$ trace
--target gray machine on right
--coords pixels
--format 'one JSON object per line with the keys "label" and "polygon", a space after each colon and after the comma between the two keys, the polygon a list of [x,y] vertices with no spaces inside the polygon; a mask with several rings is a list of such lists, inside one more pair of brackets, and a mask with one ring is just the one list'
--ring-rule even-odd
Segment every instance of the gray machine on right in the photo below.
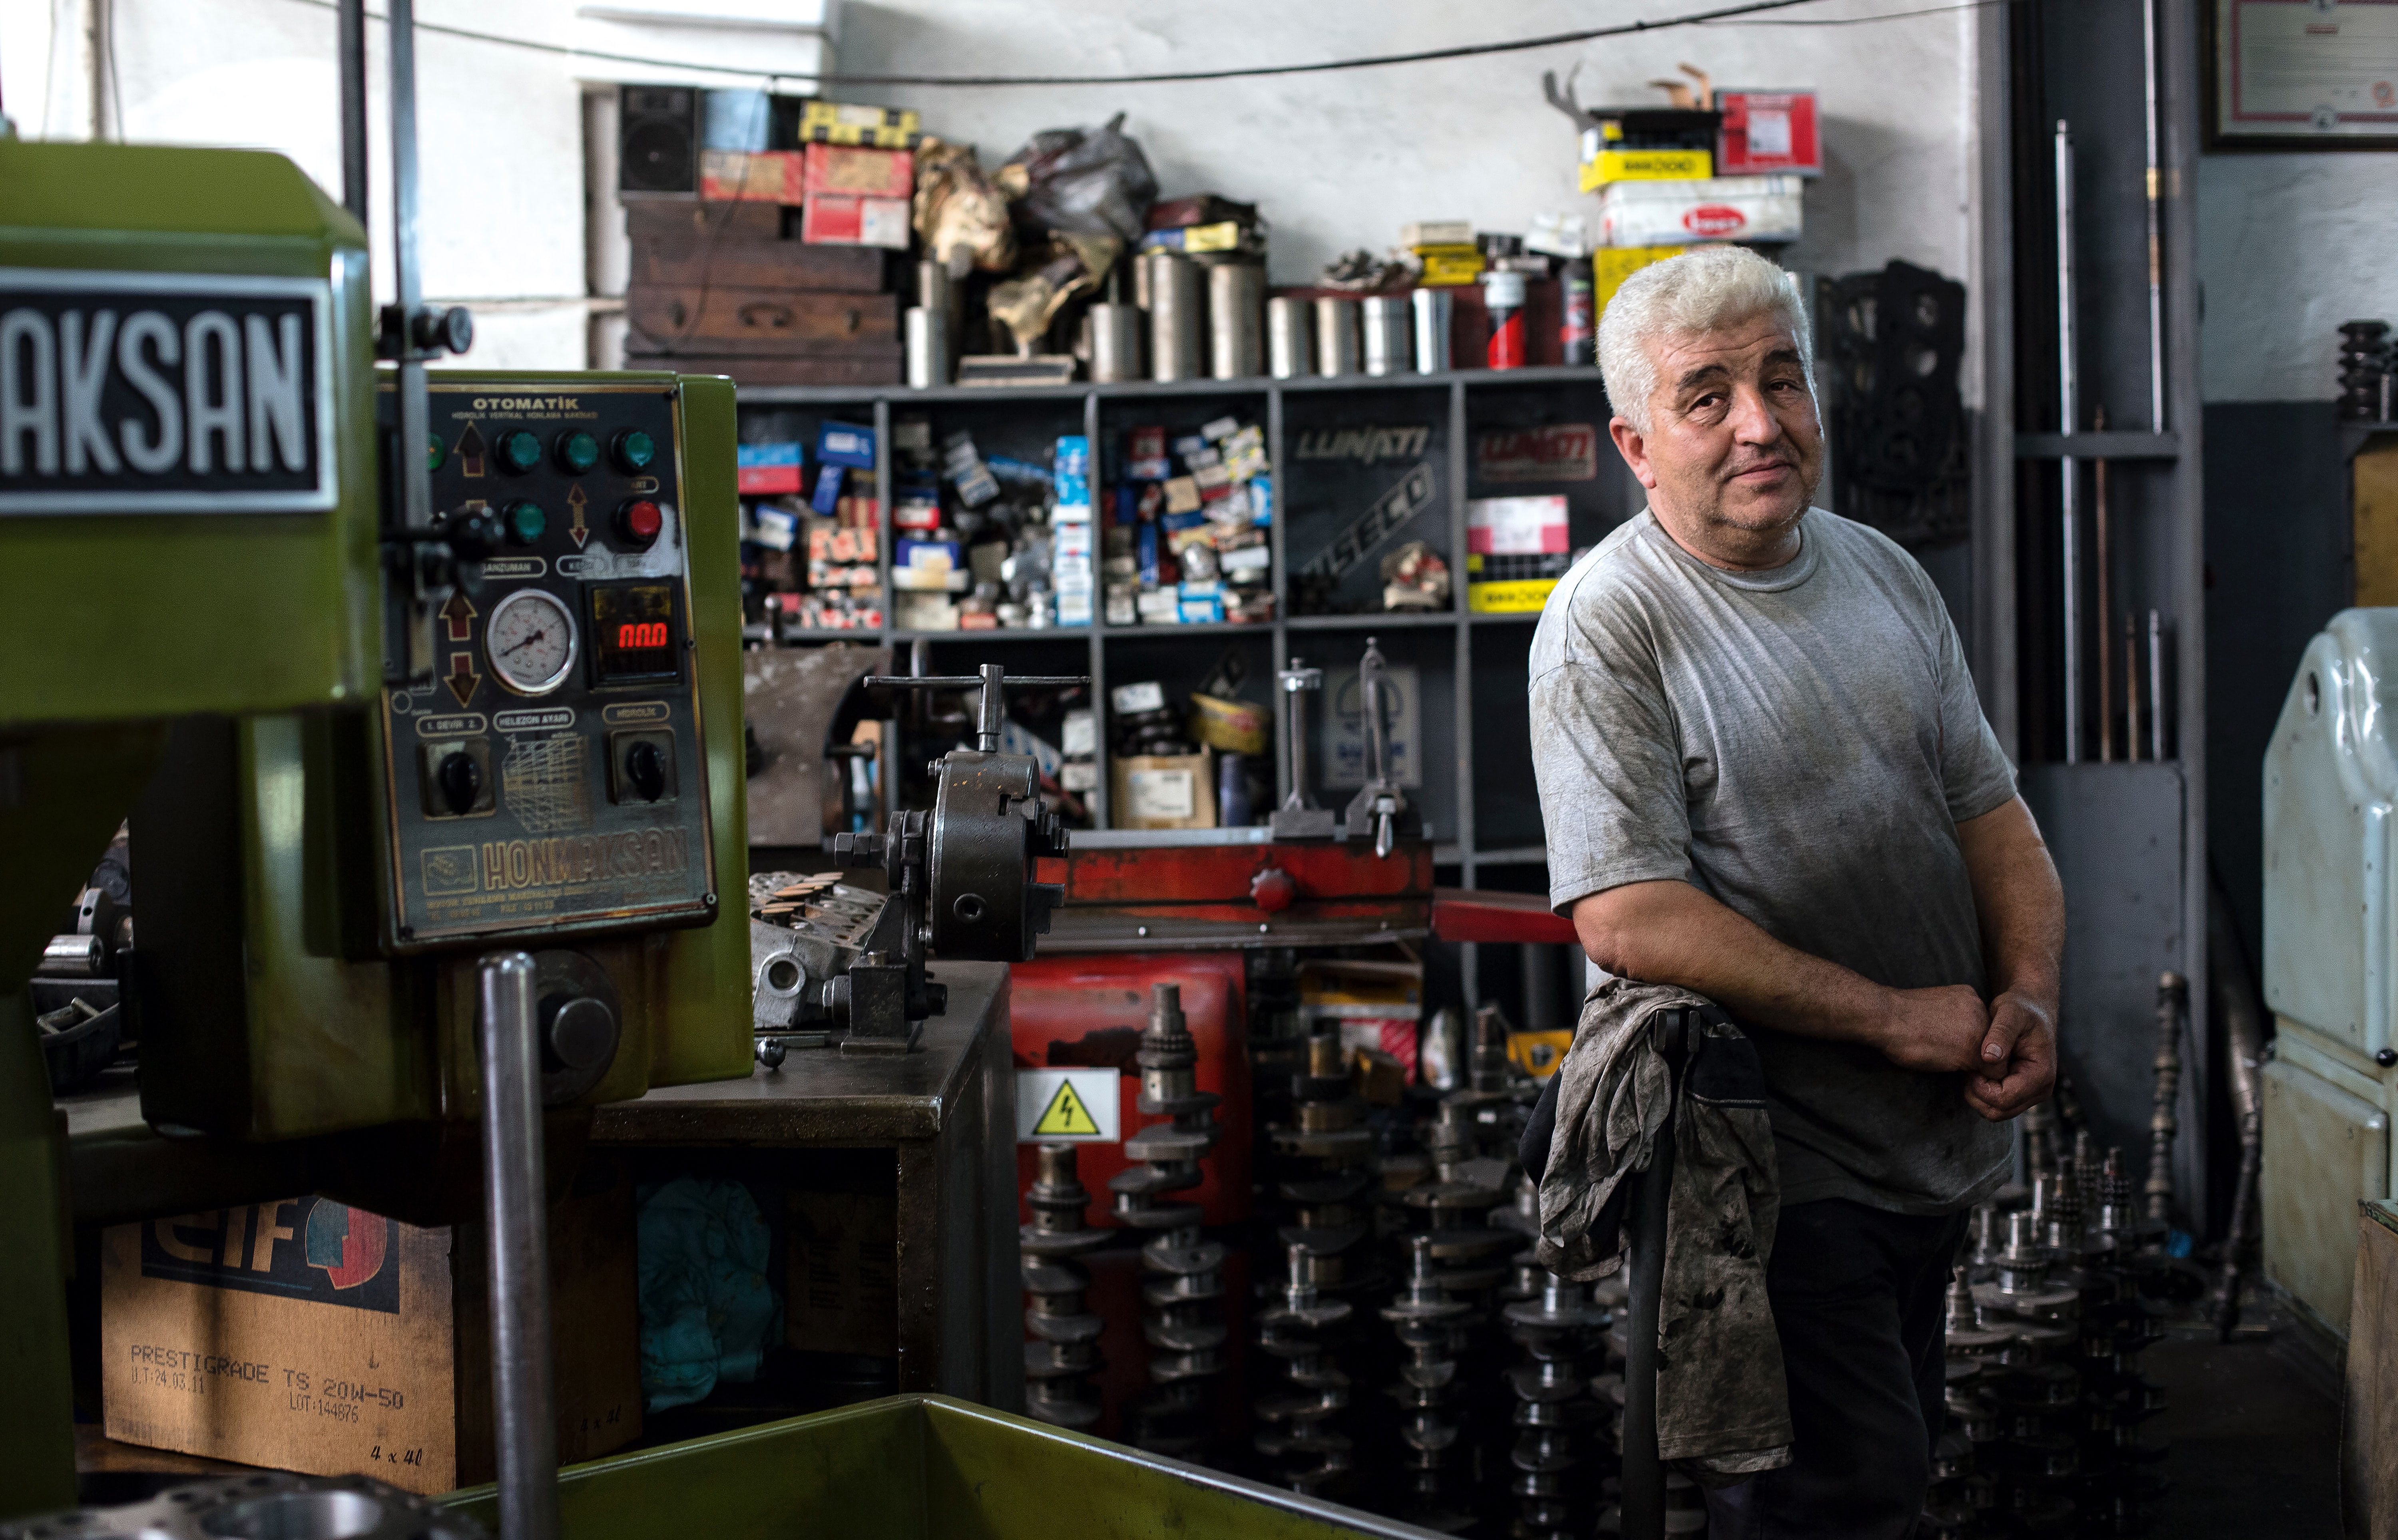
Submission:
{"label": "gray machine on right", "polygon": [[2398,1101],[2398,974],[2393,974],[2393,928],[2398,925],[2398,893],[2393,893],[2392,810],[2398,810],[2398,738],[2392,735],[2398,703],[2398,608],[2344,610],[2308,646],[2285,700],[2265,761],[2264,991],[2278,1029],[2273,1056],[2263,1067],[2261,1200],[2265,1276],[2335,1335],[2349,1335],[2360,1199],[2391,1198],[2393,1191],[2391,1121]]}

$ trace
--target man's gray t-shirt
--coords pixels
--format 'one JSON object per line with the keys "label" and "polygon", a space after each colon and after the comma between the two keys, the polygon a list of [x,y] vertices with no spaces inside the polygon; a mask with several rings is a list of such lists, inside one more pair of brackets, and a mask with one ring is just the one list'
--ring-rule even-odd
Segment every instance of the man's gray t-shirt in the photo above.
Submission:
{"label": "man's gray t-shirt", "polygon": [[[1549,599],[1533,639],[1529,665],[1533,758],[1545,824],[1553,905],[1562,914],[1578,899],[1626,883],[1688,880],[1785,944],[1889,986],[1986,985],[1977,915],[1955,825],[2001,807],[2014,792],[2014,776],[1981,711],[1956,632],[1930,579],[1903,549],[1877,531],[1817,508],[1801,519],[1801,553],[1779,569],[1734,573],[1709,567],[1684,552],[1645,511],[1573,565]],[[1942,1213],[1972,1204],[1994,1190],[2009,1165],[2010,1133],[1965,1105],[1962,1075],[1905,1071],[1872,1049],[1748,1026],[1763,1061],[1785,1204],[1838,1197],[1900,1212]]]}

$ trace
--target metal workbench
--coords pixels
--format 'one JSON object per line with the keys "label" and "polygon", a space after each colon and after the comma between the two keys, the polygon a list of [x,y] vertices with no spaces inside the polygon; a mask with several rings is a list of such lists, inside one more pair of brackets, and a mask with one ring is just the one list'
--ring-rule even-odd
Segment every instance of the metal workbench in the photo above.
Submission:
{"label": "metal workbench", "polygon": [[949,989],[949,1009],[925,1022],[921,1050],[902,1055],[850,1055],[829,1049],[793,1051],[778,1069],[758,1068],[748,1079],[669,1087],[597,1109],[590,1134],[594,1145],[651,1149],[727,1148],[892,1150],[897,1187],[898,1389],[904,1393],[938,1393],[1013,1412],[1022,1407],[1022,1336],[1017,1251],[1012,1057],[1007,1030],[1009,974],[1004,963],[936,963],[933,976]]}
{"label": "metal workbench", "polygon": [[[794,1051],[777,1070],[756,1069],[748,1078],[661,1089],[637,1100],[551,1116],[548,1165],[555,1185],[572,1175],[584,1142],[637,1154],[735,1149],[890,1151],[897,1185],[897,1388],[904,1393],[938,1393],[1012,1411],[1022,1408],[1020,1291],[1017,1276],[1013,1084],[1007,1018],[1008,971],[1004,964],[936,963],[934,976],[949,988],[949,1011],[925,1022],[921,1050],[903,1055],[850,1056],[832,1050]],[[100,1086],[59,1099],[70,1132],[70,1188],[77,1225],[108,1225],[321,1190],[411,1223],[442,1224],[474,1208],[479,1170],[471,1150],[474,1125],[398,1127],[262,1145],[155,1130],[142,1119],[131,1073],[112,1072]]]}

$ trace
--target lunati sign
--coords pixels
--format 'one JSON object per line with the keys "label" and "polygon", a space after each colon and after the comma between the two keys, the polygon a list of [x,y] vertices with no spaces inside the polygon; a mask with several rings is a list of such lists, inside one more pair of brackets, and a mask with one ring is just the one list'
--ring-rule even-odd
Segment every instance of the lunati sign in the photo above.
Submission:
{"label": "lunati sign", "polygon": [[1367,466],[1388,461],[1421,459],[1430,445],[1431,427],[1423,425],[1367,426],[1303,431],[1298,435],[1293,452],[1299,461],[1350,461]]}

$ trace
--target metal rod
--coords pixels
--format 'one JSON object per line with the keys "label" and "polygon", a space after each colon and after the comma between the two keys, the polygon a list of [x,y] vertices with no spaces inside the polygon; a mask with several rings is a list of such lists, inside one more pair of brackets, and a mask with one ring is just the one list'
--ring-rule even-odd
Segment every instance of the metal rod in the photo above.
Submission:
{"label": "metal rod", "polygon": [[2128,612],[2123,621],[2124,646],[2123,650],[2126,690],[2126,759],[2136,761],[2141,757],[2141,673],[2139,641],[2136,618]]}
{"label": "metal rod", "polygon": [[387,6],[393,192],[393,261],[395,299],[400,337],[397,386],[398,430],[396,464],[401,497],[401,529],[411,533],[428,530],[433,523],[429,468],[425,449],[430,428],[425,370],[412,334],[423,294],[418,255],[419,202],[412,0],[390,0]]}
{"label": "metal rod", "polygon": [[1622,1533],[1624,1540],[1662,1540],[1664,1534],[1665,1472],[1659,1454],[1657,1414],[1658,1333],[1675,1139],[1673,1103],[1669,1096],[1665,1118],[1655,1140],[1649,1167],[1636,1175],[1630,1204],[1631,1229],[1629,1298],[1623,1430]]}
{"label": "metal rod", "polygon": [[540,1082],[537,1059],[534,962],[522,951],[484,956],[478,965],[478,1040],[481,1057],[489,1289],[492,1353],[492,1401],[501,1533],[506,1540],[550,1540],[557,1531],[557,1455]]}
{"label": "metal rod", "polygon": [[[2111,544],[2108,462],[2101,460],[2094,462],[2094,512],[2097,607],[2096,622],[2099,756],[2101,763],[2112,761],[2115,738],[2112,703],[2111,644],[2112,618],[2110,556]],[[2103,404],[2094,413],[2094,428],[2101,433],[2107,429],[2107,416]]]}
{"label": "metal rod", "polygon": [[2162,208],[2159,84],[2156,13],[2156,0],[2143,0],[2143,50],[2146,152],[2145,187],[2148,283],[2149,354],[2152,431],[2162,434],[2167,428],[2163,360],[2163,305],[2162,277]]}
{"label": "metal rod", "polygon": [[369,221],[369,145],[365,10],[364,0],[340,0],[337,48],[343,152],[343,205],[363,227]]}
{"label": "metal rod", "polygon": [[104,141],[107,136],[108,112],[110,104],[108,88],[109,7],[105,0],[89,0],[86,19],[86,40],[89,93],[89,139],[96,143]]}
{"label": "metal rod", "polygon": [[[979,689],[985,681],[980,673],[973,676],[870,676],[860,681],[865,688],[905,688],[955,690]],[[1007,688],[1062,688],[1087,685],[1091,682],[1090,676],[1026,676],[1007,675],[1003,681]],[[999,665],[982,665],[987,668]]]}
{"label": "metal rod", "polygon": [[1304,667],[1299,656],[1289,657],[1287,668],[1277,675],[1277,682],[1285,695],[1287,710],[1287,738],[1291,777],[1290,790],[1281,805],[1285,810],[1302,812],[1314,806],[1308,793],[1308,769],[1306,693],[1321,687],[1322,670]]}
{"label": "metal rod", "polygon": [[2161,762],[2166,758],[2166,714],[2164,690],[2164,663],[2161,612],[2152,609],[2148,613],[2149,680],[2150,703],[2150,758]]}
{"label": "metal rod", "polygon": [[2152,1222],[2169,1223],[2174,1201],[2172,1172],[2182,1066],[2181,1051],[2184,1016],[2188,1006],[2188,984],[2181,975],[2169,971],[2160,974],[2155,1009],[2155,1046],[2149,1163],[2144,1189],[2146,1217]]}
{"label": "metal rod", "polygon": [[[2058,120],[2054,139],[2060,413],[2059,433],[2070,435],[2080,425],[2075,315],[2072,146],[2068,122]],[[2070,765],[2081,758],[2081,647],[2080,606],[2079,493],[2077,461],[2069,456],[2060,460],[2060,516],[2064,670],[2064,760]]]}

